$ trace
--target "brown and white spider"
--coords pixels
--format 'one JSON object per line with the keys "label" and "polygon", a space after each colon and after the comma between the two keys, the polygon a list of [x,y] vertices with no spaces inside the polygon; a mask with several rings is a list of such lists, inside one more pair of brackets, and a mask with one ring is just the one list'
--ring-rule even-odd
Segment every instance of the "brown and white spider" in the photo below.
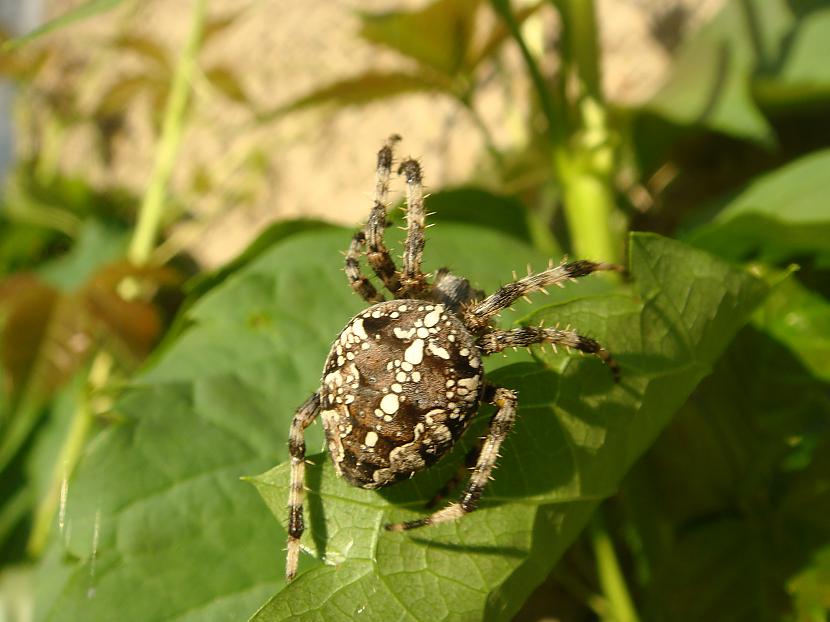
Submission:
{"label": "brown and white spider", "polygon": [[[370,489],[391,485],[431,466],[450,449],[467,428],[482,401],[495,405],[498,410],[490,421],[488,433],[476,451],[473,472],[459,500],[419,520],[386,525],[387,530],[400,531],[456,519],[475,510],[498,457],[499,448],[514,424],[517,400],[516,392],[484,382],[482,357],[513,347],[545,343],[568,347],[598,356],[618,379],[618,364],[600,344],[569,329],[530,327],[500,330],[491,325],[492,318],[526,294],[598,271],[621,269],[616,265],[583,261],[564,263],[505,285],[486,298],[466,280],[441,268],[430,283],[421,268],[424,245],[425,218],[421,169],[415,159],[405,159],[397,169],[407,182],[407,229],[402,271],[397,268],[384,243],[388,188],[393,159],[393,146],[401,137],[392,135],[378,152],[375,198],[365,229],[355,235],[346,255],[345,270],[350,285],[370,306],[350,320],[333,344],[325,364],[320,388],[296,411],[291,424],[289,447],[291,462],[286,580],[291,581],[296,574],[302,533],[305,454],[304,430],[321,414],[329,452],[338,476],[357,486]],[[361,253],[393,298],[388,302],[360,270]]]}

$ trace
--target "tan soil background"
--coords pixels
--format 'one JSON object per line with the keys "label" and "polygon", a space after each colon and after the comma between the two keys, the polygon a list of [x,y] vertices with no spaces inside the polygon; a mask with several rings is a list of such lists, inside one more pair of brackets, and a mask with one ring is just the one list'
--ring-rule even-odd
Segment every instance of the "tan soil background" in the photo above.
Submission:
{"label": "tan soil background", "polygon": [[[402,152],[420,157],[431,189],[465,181],[484,152],[479,132],[453,101],[439,95],[405,95],[361,107],[303,112],[266,124],[256,124],[250,108],[223,97],[201,74],[194,83],[195,97],[174,176],[174,196],[185,205],[189,219],[173,228],[166,250],[186,249],[208,268],[232,259],[268,222],[293,217],[317,217],[354,226],[365,217],[373,184],[373,158],[381,139],[393,131],[403,135]],[[406,68],[406,59],[359,39],[356,11],[383,11],[424,6],[423,0],[380,0],[345,2],[341,0],[214,0],[208,4],[211,17],[236,14],[233,24],[211,40],[199,57],[202,68],[218,64],[230,69],[257,110],[270,110],[327,83],[373,69]],[[604,86],[610,101],[632,103],[644,100],[658,87],[669,64],[673,45],[716,12],[723,0],[598,0]],[[173,55],[184,46],[190,20],[192,0],[144,0],[72,27],[54,36],[61,50],[62,64],[79,70],[79,101],[92,109],[110,87],[141,64],[142,60],[108,45],[117,31],[157,40]],[[96,154],[94,133],[90,127],[72,127],[61,150],[61,169],[93,181],[97,187],[124,186],[140,195],[151,173],[156,133],[150,120],[150,98],[131,99],[124,123],[113,143],[112,158],[106,163]],[[527,90],[520,60],[509,42],[504,46],[504,64],[516,68],[512,85],[494,84],[481,91],[477,103],[498,147],[520,148],[526,141]],[[545,9],[525,25],[528,40],[542,49],[556,33],[551,10]],[[53,0],[48,13],[55,16],[81,3],[77,0]]]}

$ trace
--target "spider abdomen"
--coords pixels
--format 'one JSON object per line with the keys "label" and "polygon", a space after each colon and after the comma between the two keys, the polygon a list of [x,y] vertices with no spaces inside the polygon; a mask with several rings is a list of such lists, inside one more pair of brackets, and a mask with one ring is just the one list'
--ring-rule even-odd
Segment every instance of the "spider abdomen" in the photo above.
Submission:
{"label": "spider abdomen", "polygon": [[366,488],[377,488],[405,479],[434,463],[449,450],[464,431],[478,409],[482,374],[481,355],[473,336],[455,314],[443,305],[428,301],[403,299],[379,303],[358,314],[346,326],[332,346],[323,372],[321,413],[329,451],[337,473],[355,485]]}

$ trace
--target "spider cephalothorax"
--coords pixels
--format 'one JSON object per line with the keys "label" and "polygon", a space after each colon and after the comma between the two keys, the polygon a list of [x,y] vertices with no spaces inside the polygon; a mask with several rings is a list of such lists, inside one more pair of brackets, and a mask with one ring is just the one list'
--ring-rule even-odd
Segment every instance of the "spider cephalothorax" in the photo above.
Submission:
{"label": "spider cephalothorax", "polygon": [[[499,448],[515,422],[516,392],[486,383],[481,357],[512,347],[549,343],[595,354],[609,366],[616,380],[619,372],[616,362],[597,342],[568,329],[533,327],[499,330],[491,324],[492,318],[524,295],[601,270],[618,270],[616,265],[586,261],[563,263],[507,284],[487,298],[465,279],[441,269],[431,283],[421,269],[425,223],[420,165],[409,158],[398,167],[407,180],[407,231],[402,270],[398,270],[382,240],[387,221],[386,202],[393,158],[392,147],[401,138],[392,135],[378,153],[376,197],[365,230],[355,234],[346,257],[346,273],[351,287],[371,305],[352,319],[335,340],[325,364],[320,388],[298,410],[292,422],[290,438],[291,472],[286,577],[290,582],[296,573],[300,538],[304,529],[302,504],[305,458],[304,430],[319,414],[322,418],[328,449],[337,474],[362,488],[379,488],[413,476],[445,455],[467,428],[482,401],[496,405],[486,438],[475,450],[473,472],[459,500],[419,520],[385,526],[390,530],[399,531],[455,519],[474,510],[495,465]],[[359,261],[361,253],[394,299],[387,302],[362,272]]]}

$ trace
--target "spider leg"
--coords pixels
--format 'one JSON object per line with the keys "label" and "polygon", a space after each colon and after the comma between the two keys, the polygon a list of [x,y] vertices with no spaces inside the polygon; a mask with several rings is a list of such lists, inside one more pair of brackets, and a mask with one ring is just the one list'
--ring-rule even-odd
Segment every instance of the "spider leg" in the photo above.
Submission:
{"label": "spider leg", "polygon": [[517,300],[533,292],[543,290],[546,286],[555,285],[561,286],[565,281],[588,275],[598,271],[623,271],[622,267],[614,264],[600,263],[584,260],[564,263],[539,273],[533,274],[505,285],[500,288],[493,294],[467,309],[464,314],[464,322],[471,330],[478,330],[486,327],[491,318],[509,307]]}
{"label": "spider leg", "polygon": [[517,399],[515,392],[504,388],[489,388],[492,398],[488,401],[497,406],[498,410],[491,420],[488,432],[483,444],[468,484],[458,500],[424,518],[400,523],[386,524],[386,529],[392,531],[402,531],[444,522],[456,520],[464,515],[477,509],[480,498],[494,468],[500,447],[514,425]]}
{"label": "spider leg", "polygon": [[587,353],[596,355],[609,368],[615,382],[619,382],[620,372],[619,365],[607,350],[595,340],[581,335],[572,330],[568,329],[533,327],[524,327],[508,330],[495,330],[486,333],[479,338],[478,343],[481,352],[486,355],[497,353],[511,347],[527,347],[538,344],[549,343],[575,349]]}
{"label": "spider leg", "polygon": [[401,139],[400,135],[392,134],[377,154],[376,183],[374,201],[365,229],[365,237],[368,249],[367,254],[367,261],[375,273],[394,296],[399,297],[402,292],[401,276],[384,242],[384,231],[387,225],[387,201],[393,156],[393,145]]}
{"label": "spider leg", "polygon": [[428,286],[421,267],[425,242],[424,232],[426,227],[425,219],[422,174],[419,163],[415,160],[410,158],[401,163],[398,173],[405,176],[407,184],[407,233],[404,250],[402,280],[406,293],[414,298],[422,297]]}
{"label": "spider leg", "polygon": [[289,451],[291,459],[290,482],[288,505],[289,512],[286,569],[286,582],[292,581],[296,574],[299,559],[300,539],[304,530],[303,503],[305,468],[305,447],[304,434],[305,430],[314,420],[320,412],[320,397],[319,392],[315,392],[301,405],[294,415],[291,425],[289,441]]}
{"label": "spider leg", "polygon": [[480,439],[467,453],[463,461],[459,466],[456,472],[432,497],[425,506],[426,509],[431,509],[435,507],[453,491],[464,478],[469,470],[473,468],[476,464],[481,451],[484,439]]}
{"label": "spider leg", "polygon": [[375,287],[362,272],[359,263],[359,258],[366,242],[365,234],[362,231],[355,234],[346,255],[345,264],[345,271],[350,285],[355,292],[359,295],[368,303],[376,303],[384,301],[385,297],[377,291]]}

